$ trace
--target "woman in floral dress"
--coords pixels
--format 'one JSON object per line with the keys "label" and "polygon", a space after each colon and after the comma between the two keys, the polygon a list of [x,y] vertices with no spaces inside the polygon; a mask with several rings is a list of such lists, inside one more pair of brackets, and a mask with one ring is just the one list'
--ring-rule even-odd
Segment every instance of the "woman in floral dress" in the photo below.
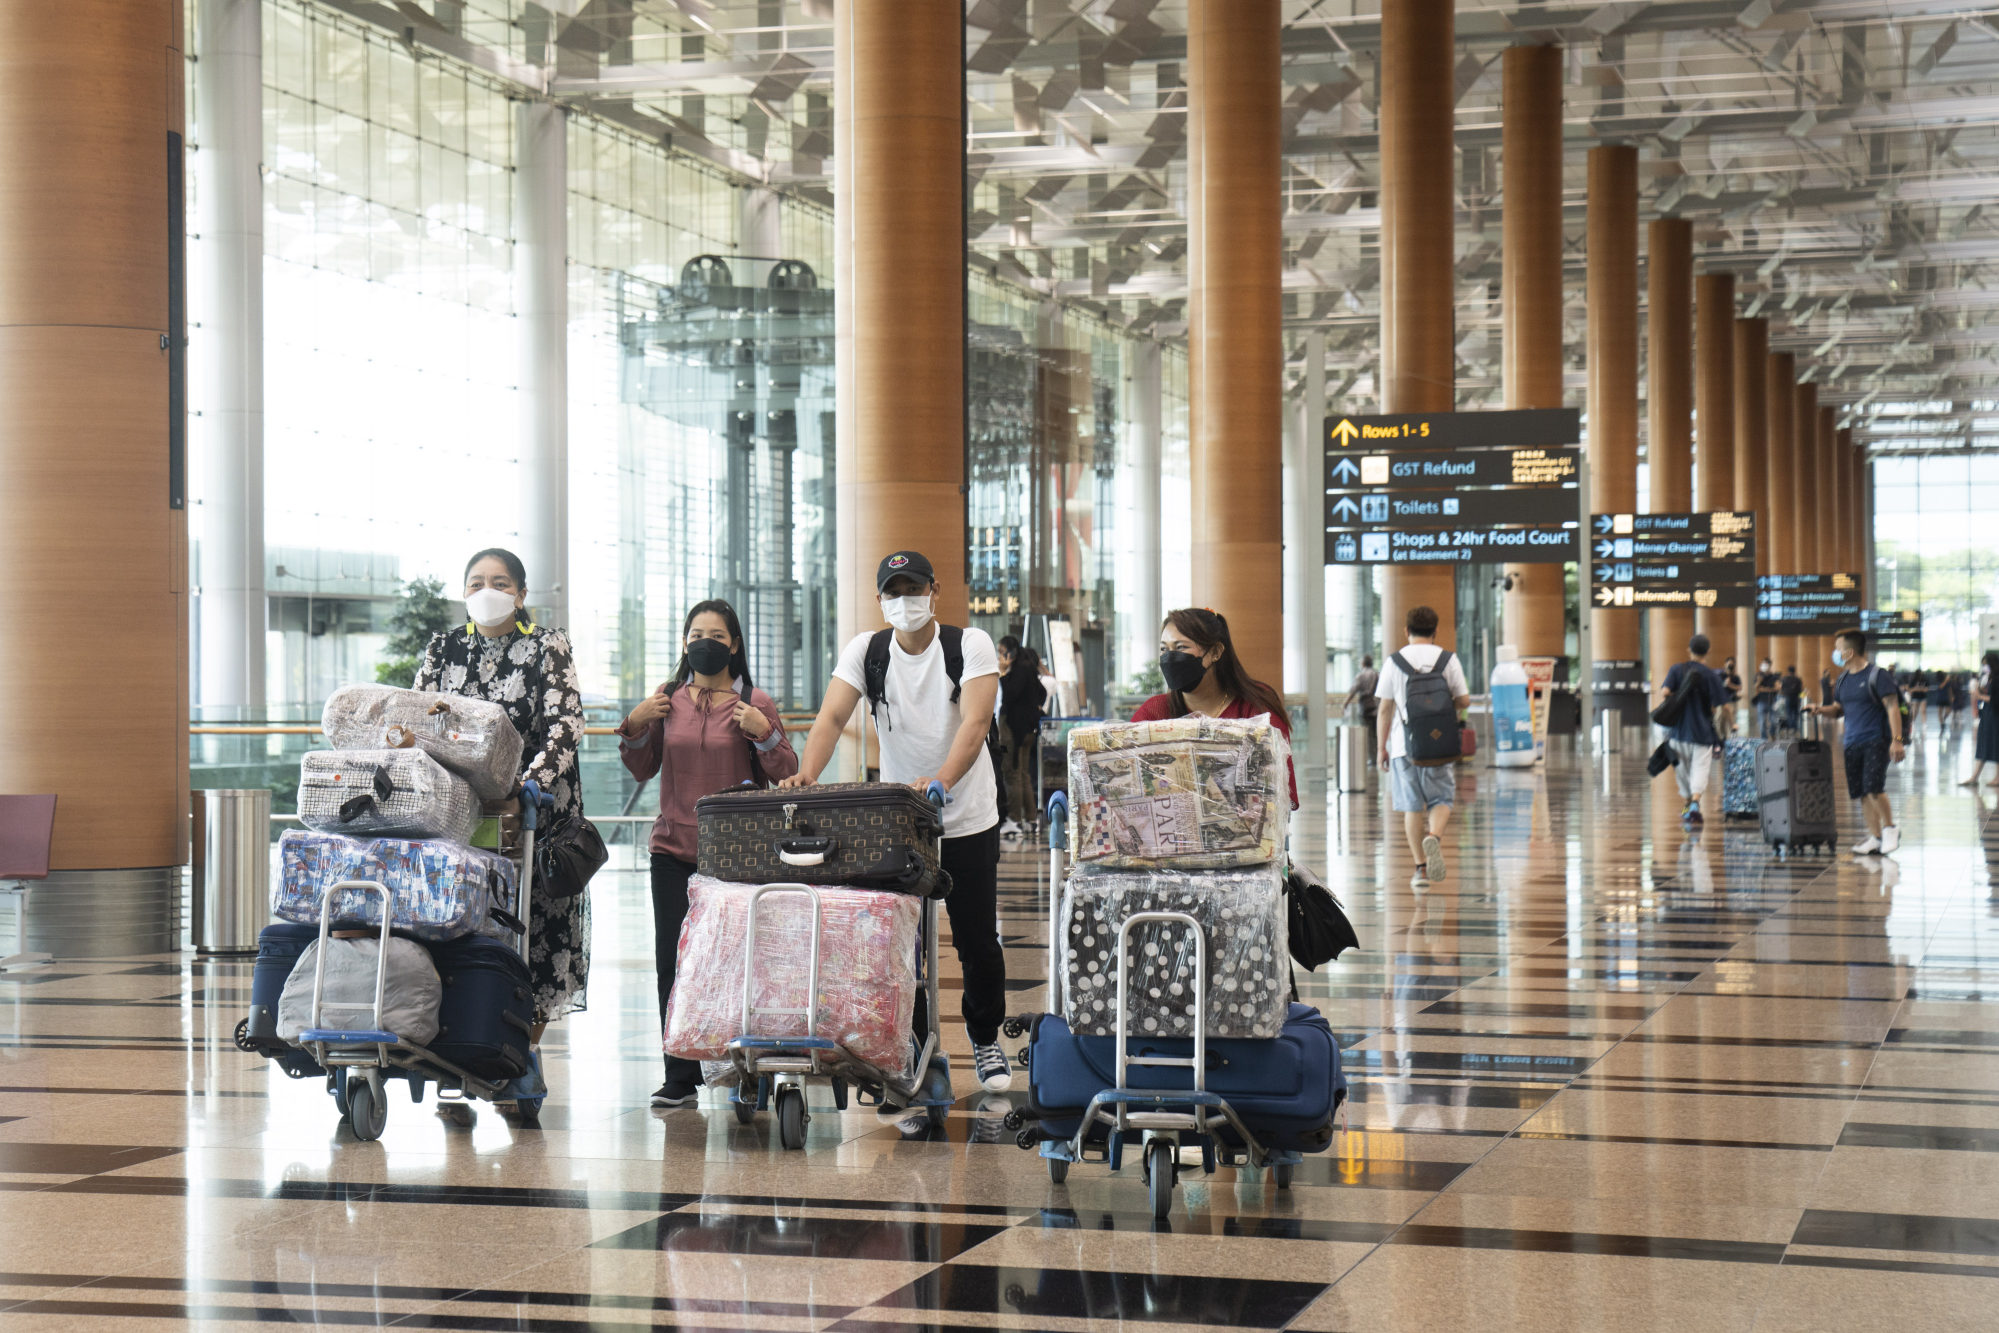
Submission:
{"label": "woman in floral dress", "polygon": [[[465,627],[433,636],[414,686],[500,703],[525,741],[520,781],[532,780],[553,799],[553,819],[583,815],[578,749],[583,732],[582,706],[569,641],[564,633],[525,621],[526,574],[520,558],[503,549],[488,549],[473,556],[465,572],[465,601],[471,618]],[[537,882],[530,906],[530,966],[536,1021],[533,1037],[537,1045],[545,1024],[585,1008],[590,924],[586,894],[560,900],[546,897]]]}

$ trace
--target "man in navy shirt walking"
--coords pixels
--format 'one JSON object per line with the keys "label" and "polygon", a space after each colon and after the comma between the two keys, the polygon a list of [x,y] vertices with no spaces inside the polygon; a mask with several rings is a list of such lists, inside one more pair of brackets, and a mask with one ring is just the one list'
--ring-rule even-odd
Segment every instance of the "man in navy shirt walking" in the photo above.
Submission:
{"label": "man in navy shirt walking", "polygon": [[[1723,677],[1704,661],[1712,645],[1706,635],[1695,634],[1687,646],[1692,659],[1672,666],[1660,689],[1662,699],[1670,699],[1687,683],[1688,692],[1682,712],[1665,731],[1677,761],[1674,766],[1676,781],[1685,804],[1681,819],[1690,826],[1703,823],[1700,801],[1708,784],[1714,758],[1721,745],[1714,714],[1726,694]],[[1695,677],[1689,685],[1687,678],[1690,674]]]}
{"label": "man in navy shirt walking", "polygon": [[1830,704],[1814,706],[1814,713],[1844,718],[1844,760],[1849,796],[1861,802],[1869,836],[1852,848],[1856,855],[1892,854],[1899,845],[1899,835],[1884,788],[1888,765],[1905,757],[1897,683],[1892,672],[1871,664],[1867,656],[1868,636],[1861,629],[1847,629],[1836,637],[1832,663],[1843,671],[1833,686]]}

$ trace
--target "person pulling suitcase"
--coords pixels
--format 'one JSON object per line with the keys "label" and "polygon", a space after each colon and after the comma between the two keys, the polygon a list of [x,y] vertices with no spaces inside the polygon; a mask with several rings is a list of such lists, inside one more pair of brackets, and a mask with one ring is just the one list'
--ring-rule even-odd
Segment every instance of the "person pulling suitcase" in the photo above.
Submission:
{"label": "person pulling suitcase", "polygon": [[[997,1041],[1006,1006],[1005,957],[996,926],[1000,836],[996,773],[990,743],[999,683],[997,650],[985,631],[939,624],[934,613],[939,586],[928,557],[908,549],[885,556],[877,569],[878,598],[889,629],[858,635],[845,646],[806,744],[799,771],[779,784],[788,788],[811,786],[825,770],[856,706],[866,701],[879,740],[881,779],[925,790],[934,779],[949,792],[941,860],[952,886],[945,904],[964,977],[962,1007],[980,1085],[992,1094],[1011,1087],[1011,1066]],[[884,1103],[884,1113],[904,1114]]]}

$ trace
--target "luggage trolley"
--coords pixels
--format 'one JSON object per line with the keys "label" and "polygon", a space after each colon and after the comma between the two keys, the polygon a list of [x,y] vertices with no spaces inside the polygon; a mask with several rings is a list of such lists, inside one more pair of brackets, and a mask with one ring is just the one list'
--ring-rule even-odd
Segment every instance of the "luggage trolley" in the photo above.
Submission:
{"label": "luggage trolley", "polygon": [[[1051,1137],[1038,1127],[1025,1128],[1017,1112],[1007,1119],[1023,1149],[1038,1146],[1053,1184],[1065,1184],[1071,1164],[1094,1160],[1120,1171],[1127,1145],[1139,1145],[1152,1216],[1163,1219],[1171,1213],[1182,1148],[1199,1148],[1203,1173],[1212,1174],[1218,1164],[1270,1167],[1276,1188],[1287,1189],[1304,1154],[1291,1149],[1267,1149],[1222,1095],[1206,1089],[1208,944],[1202,924],[1187,913],[1150,911],[1131,914],[1119,927],[1115,1017],[1115,1087],[1100,1091],[1083,1110],[1075,1130],[1068,1137]],[[1133,927],[1153,923],[1186,928],[1194,944],[1192,1055],[1188,1056],[1133,1055],[1128,1048],[1129,944]],[[1068,807],[1066,794],[1058,791],[1048,802],[1051,896],[1048,956],[1048,1012],[1061,1013],[1060,943],[1064,929],[1060,897]],[[1146,1066],[1190,1069],[1192,1089],[1138,1089],[1131,1086],[1131,1069]],[[1012,1018],[1006,1027],[1016,1037],[1028,1030],[1028,1022]],[[1240,1147],[1221,1141],[1224,1130]],[[1101,1150],[1102,1157],[1086,1156],[1091,1149]]]}
{"label": "luggage trolley", "polygon": [[[539,1111],[548,1094],[537,1057],[531,1046],[529,1071],[512,1079],[487,1080],[386,1029],[332,1029],[321,1027],[325,955],[331,931],[333,894],[350,888],[382,895],[383,907],[374,1007],[378,1024],[386,986],[388,947],[394,913],[394,893],[380,882],[352,880],[330,885],[321,896],[319,949],[316,959],[310,1026],[301,1032],[297,1045],[308,1051],[326,1073],[329,1093],[358,1140],[378,1140],[387,1123],[386,1084],[393,1077],[407,1080],[412,1101],[421,1102],[427,1081],[437,1083],[441,1101],[448,1092],[459,1098],[515,1101],[523,1124],[537,1127]],[[520,956],[528,959],[535,834],[540,812],[553,807],[553,799],[531,781],[523,784],[516,921]]]}
{"label": "luggage trolley", "polygon": [[[925,997],[926,1025],[912,1075],[905,1080],[859,1064],[846,1056],[836,1041],[816,1033],[822,912],[818,889],[802,882],[759,885],[752,894],[746,924],[742,1034],[727,1044],[737,1077],[729,1102],[739,1124],[750,1124],[760,1110],[775,1109],[780,1145],[787,1150],[802,1149],[809,1116],[804,1095],[808,1080],[829,1082],[837,1110],[847,1110],[850,1087],[864,1094],[861,1100],[925,1110],[932,1127],[940,1125],[953,1102],[948,1055],[940,1050],[936,898],[923,898],[915,968]],[[774,894],[803,894],[811,906],[812,924],[806,994],[801,1007],[758,1007],[753,999],[757,964],[757,913],[765,898]],[[808,1034],[804,1036],[757,1036],[758,1020],[774,1016],[803,1017]],[[925,796],[941,809],[949,799],[942,784],[932,781]]]}

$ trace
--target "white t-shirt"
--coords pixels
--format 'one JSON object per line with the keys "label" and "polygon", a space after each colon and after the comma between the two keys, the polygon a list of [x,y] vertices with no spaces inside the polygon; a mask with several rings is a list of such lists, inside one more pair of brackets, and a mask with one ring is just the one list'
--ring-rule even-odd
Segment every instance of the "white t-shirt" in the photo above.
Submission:
{"label": "white t-shirt", "polygon": [[[1375,691],[1376,702],[1392,699],[1395,705],[1395,724],[1390,728],[1386,748],[1390,759],[1406,756],[1406,701],[1408,677],[1390,657],[1380,669]],[[1438,657],[1444,651],[1438,644],[1406,644],[1399,652],[1417,671],[1427,671],[1434,667]],[[1454,698],[1467,696],[1469,692],[1460,658],[1454,652],[1444,671],[1444,676]]]}
{"label": "white t-shirt", "polygon": [[[953,685],[946,671],[940,635],[935,635],[924,652],[912,657],[892,635],[884,703],[877,717],[882,781],[902,784],[941,772],[963,719],[960,704],[952,700]],[[952,790],[944,812],[945,836],[955,838],[982,833],[998,824],[997,787],[989,754],[982,742],[973,766]],[[964,660],[961,686],[998,674],[997,651],[989,633],[967,627],[962,640]],[[867,710],[865,660],[871,634],[864,633],[851,640],[842,653],[833,675],[862,693],[861,709]]]}

